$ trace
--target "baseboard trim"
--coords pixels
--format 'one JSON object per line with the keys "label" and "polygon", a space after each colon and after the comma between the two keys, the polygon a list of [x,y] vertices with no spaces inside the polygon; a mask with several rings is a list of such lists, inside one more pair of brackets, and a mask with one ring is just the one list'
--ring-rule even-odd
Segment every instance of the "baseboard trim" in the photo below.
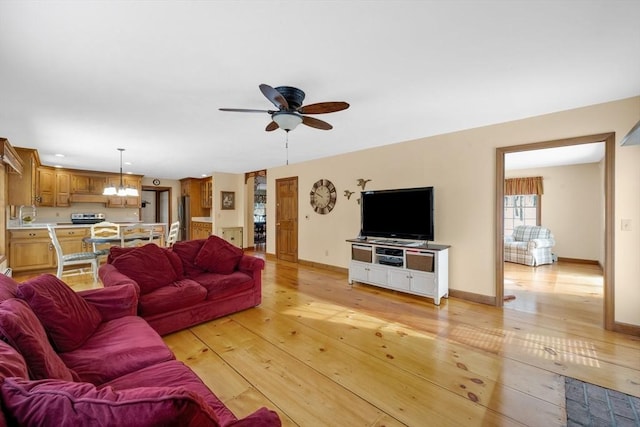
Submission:
{"label": "baseboard trim", "polygon": [[624,333],[624,334],[636,336],[640,336],[640,326],[636,325],[628,324],[627,323],[615,322],[614,325],[613,330],[616,332]]}
{"label": "baseboard trim", "polygon": [[341,273],[348,274],[348,268],[340,267],[311,261],[299,259],[298,262],[301,265],[332,271]]}
{"label": "baseboard trim", "polygon": [[558,257],[558,261],[575,263],[582,264],[596,265],[600,265],[599,261],[597,260],[578,259],[574,258]]}
{"label": "baseboard trim", "polygon": [[449,289],[449,296],[452,297],[464,300],[482,304],[496,306],[496,297],[473,293],[464,291]]}

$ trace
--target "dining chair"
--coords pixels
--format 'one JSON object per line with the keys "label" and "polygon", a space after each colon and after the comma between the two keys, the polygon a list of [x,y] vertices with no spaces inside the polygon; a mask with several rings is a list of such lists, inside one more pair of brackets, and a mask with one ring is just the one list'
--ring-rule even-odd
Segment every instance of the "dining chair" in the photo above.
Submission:
{"label": "dining chair", "polygon": [[166,241],[166,246],[169,247],[171,246],[177,241],[179,233],[180,226],[180,222],[176,220],[176,222],[171,223],[167,236]]}
{"label": "dining chair", "polygon": [[108,255],[110,248],[110,246],[119,244],[120,246],[124,246],[123,236],[120,228],[120,224],[111,223],[111,222],[105,221],[91,225],[91,239],[99,238],[108,239],[108,242],[99,242],[93,241],[92,243],[93,251],[100,256]]}
{"label": "dining chair", "polygon": [[64,267],[69,266],[77,266],[90,264],[91,266],[94,282],[97,282],[98,278],[98,255],[94,252],[84,252],[64,254],[62,247],[57,237],[55,230],[52,225],[46,225],[51,242],[55,249],[57,257],[57,270],[56,275],[58,278],[62,278]]}

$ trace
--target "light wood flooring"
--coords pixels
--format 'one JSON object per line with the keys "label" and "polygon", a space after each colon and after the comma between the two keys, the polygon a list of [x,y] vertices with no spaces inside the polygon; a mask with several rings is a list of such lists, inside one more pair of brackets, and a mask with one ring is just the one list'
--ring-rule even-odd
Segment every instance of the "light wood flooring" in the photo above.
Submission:
{"label": "light wood flooring", "polygon": [[[244,417],[262,405],[277,410],[285,426],[495,426],[504,425],[557,426],[565,424],[564,375],[640,397],[640,338],[602,330],[599,321],[588,321],[593,309],[570,308],[562,311],[541,297],[534,302],[517,296],[513,303],[522,307],[499,309],[454,298],[444,299],[438,308],[428,299],[415,297],[365,285],[348,286],[346,274],[267,259],[263,278],[263,301],[260,306],[166,336],[165,340],[179,359],[187,363],[236,415]],[[547,287],[555,281],[549,277],[575,274],[570,270],[537,272],[546,277]],[[77,276],[67,280],[76,290],[94,286]],[[533,291],[519,289],[517,277],[513,276],[514,288],[504,294]]]}

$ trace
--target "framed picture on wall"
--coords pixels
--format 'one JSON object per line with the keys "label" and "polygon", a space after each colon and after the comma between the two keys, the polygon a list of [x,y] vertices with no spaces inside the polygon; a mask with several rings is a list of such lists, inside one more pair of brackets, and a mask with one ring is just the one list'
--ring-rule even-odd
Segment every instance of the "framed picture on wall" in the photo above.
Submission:
{"label": "framed picture on wall", "polygon": [[234,210],[235,208],[235,192],[221,191],[221,209],[224,210]]}

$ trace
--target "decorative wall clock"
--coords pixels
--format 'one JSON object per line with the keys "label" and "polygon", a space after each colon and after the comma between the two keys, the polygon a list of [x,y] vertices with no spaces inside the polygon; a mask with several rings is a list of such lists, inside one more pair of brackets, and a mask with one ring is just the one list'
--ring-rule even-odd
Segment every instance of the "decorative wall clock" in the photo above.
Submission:
{"label": "decorative wall clock", "polygon": [[327,214],[334,209],[337,198],[337,192],[335,187],[331,181],[325,179],[321,179],[314,183],[310,193],[310,203],[316,213],[321,214]]}
{"label": "decorative wall clock", "polygon": [[160,185],[160,180],[158,179],[154,179],[153,181],[153,185],[157,186]]}

